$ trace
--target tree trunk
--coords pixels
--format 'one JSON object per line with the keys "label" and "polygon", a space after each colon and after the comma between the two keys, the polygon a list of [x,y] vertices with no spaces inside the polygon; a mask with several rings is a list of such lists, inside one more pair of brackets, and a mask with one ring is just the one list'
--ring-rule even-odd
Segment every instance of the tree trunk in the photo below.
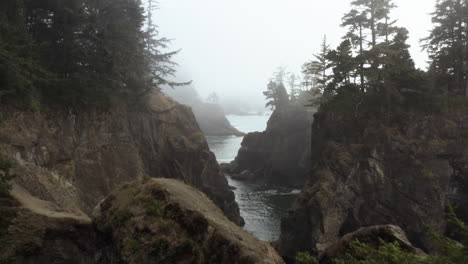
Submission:
{"label": "tree trunk", "polygon": [[364,68],[362,60],[363,52],[363,33],[362,24],[360,24],[359,27],[359,31],[360,37],[359,35],[360,47],[360,74],[361,90],[364,91],[364,77],[363,72]]}
{"label": "tree trunk", "polygon": [[376,45],[376,28],[375,21],[375,7],[371,7],[371,16],[370,21],[371,25],[372,43],[372,47],[373,49]]}

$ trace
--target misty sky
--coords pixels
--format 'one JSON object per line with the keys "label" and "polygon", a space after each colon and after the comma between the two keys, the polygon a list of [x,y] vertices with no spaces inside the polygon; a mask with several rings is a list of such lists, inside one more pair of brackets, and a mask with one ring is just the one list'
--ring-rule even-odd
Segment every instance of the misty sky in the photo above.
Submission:
{"label": "misty sky", "polygon": [[[160,9],[155,13],[155,19],[160,28],[161,36],[173,39],[172,49],[182,49],[175,59],[180,65],[180,78],[193,80],[195,86],[204,99],[211,92],[216,92],[222,97],[234,97],[244,100],[264,102],[262,92],[275,69],[281,65],[287,66],[289,71],[299,73],[302,64],[319,51],[322,39],[325,33],[333,49],[339,43],[345,31],[339,27],[343,14],[350,10],[349,0],[181,0],[158,0]],[[435,0],[393,0],[399,6],[393,13],[393,17],[398,19],[398,25],[407,27],[410,32],[411,53],[418,67],[426,68],[427,54],[421,51],[419,40],[427,36],[431,26],[430,14],[433,10]]]}

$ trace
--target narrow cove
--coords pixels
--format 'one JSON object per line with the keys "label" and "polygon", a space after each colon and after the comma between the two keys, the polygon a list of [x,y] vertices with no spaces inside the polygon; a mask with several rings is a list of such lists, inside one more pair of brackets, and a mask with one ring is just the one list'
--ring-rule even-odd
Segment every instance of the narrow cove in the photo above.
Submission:
{"label": "narrow cove", "polygon": [[[245,219],[245,229],[253,234],[260,239],[266,241],[273,241],[278,239],[280,234],[280,225],[281,219],[287,212],[299,191],[259,182],[253,182],[237,181],[226,175],[230,186],[235,188],[234,192],[236,197],[236,202],[239,204],[241,216]],[[219,163],[228,163],[234,160],[241,145],[243,137],[230,137],[209,136],[207,139],[210,148],[215,154]],[[244,116],[230,115],[228,117],[231,124],[237,129],[246,133],[265,130],[270,115],[248,115]]]}

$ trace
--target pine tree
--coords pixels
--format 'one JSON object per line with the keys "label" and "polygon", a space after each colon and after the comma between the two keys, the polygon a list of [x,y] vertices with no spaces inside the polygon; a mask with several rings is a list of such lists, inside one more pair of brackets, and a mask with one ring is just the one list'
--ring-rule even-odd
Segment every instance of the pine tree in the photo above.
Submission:
{"label": "pine tree", "polygon": [[349,39],[354,46],[358,46],[358,55],[356,58],[357,63],[359,64],[358,73],[360,80],[361,89],[363,90],[365,85],[364,70],[365,57],[364,52],[364,45],[366,36],[364,32],[366,21],[366,17],[365,13],[357,11],[356,9],[353,9],[343,17],[341,27],[348,27],[348,32],[345,37],[345,39]]}
{"label": "pine tree", "polygon": [[270,107],[272,109],[280,109],[287,105],[289,101],[287,93],[283,83],[274,81],[275,80],[270,80],[270,81],[267,86],[267,90],[263,93],[267,100],[266,107]]}
{"label": "pine tree", "polygon": [[[353,45],[358,47],[356,60],[359,65],[358,74],[360,78],[361,91],[371,87],[376,90],[382,81],[381,64],[385,69],[385,60],[382,60],[382,57],[387,57],[387,51],[391,36],[396,34],[395,21],[391,20],[390,15],[391,10],[396,7],[391,0],[356,0],[352,2],[353,9],[342,18],[342,27],[348,27],[349,30],[344,39],[350,39]],[[363,43],[369,43],[369,47],[365,47]],[[367,70],[364,65],[371,65]],[[369,41],[367,32],[371,33]],[[382,37],[385,41],[379,41]]]}
{"label": "pine tree", "polygon": [[153,24],[150,10],[146,21],[143,5],[139,0],[5,0],[0,2],[0,102],[31,107],[41,103],[49,105],[60,105],[68,107],[105,107],[115,103],[135,104],[141,102],[150,91],[159,90],[162,85],[178,86],[183,84],[168,81],[166,76],[174,74],[172,56],[178,52],[160,52],[167,47],[168,39],[158,38],[158,32]]}
{"label": "pine tree", "polygon": [[466,0],[442,0],[437,3],[435,9],[432,20],[435,25],[426,41],[425,47],[429,51],[432,62],[431,68],[436,80],[436,86],[441,87],[445,87],[453,94],[463,94],[468,95],[468,72],[467,67],[468,61],[467,57],[468,49],[468,4]]}
{"label": "pine tree", "polygon": [[300,77],[293,73],[288,74],[287,83],[289,87],[289,96],[291,101],[294,101],[298,99],[299,93],[299,88],[298,90],[299,85],[298,82],[300,82]]}
{"label": "pine tree", "polygon": [[337,49],[332,51],[328,53],[327,58],[331,63],[330,65],[333,69],[333,74],[334,78],[333,79],[334,85],[350,85],[353,74],[356,68],[356,63],[354,58],[352,54],[352,46],[350,40],[344,40],[338,47]]}
{"label": "pine tree", "polygon": [[331,77],[328,73],[329,67],[330,69],[329,61],[327,57],[328,52],[329,54],[330,48],[327,42],[326,36],[325,36],[322,43],[320,53],[314,55],[315,59],[309,62],[304,65],[304,73],[309,75],[316,76],[315,84],[317,84],[315,88],[319,89],[322,93],[326,93],[328,83]]}

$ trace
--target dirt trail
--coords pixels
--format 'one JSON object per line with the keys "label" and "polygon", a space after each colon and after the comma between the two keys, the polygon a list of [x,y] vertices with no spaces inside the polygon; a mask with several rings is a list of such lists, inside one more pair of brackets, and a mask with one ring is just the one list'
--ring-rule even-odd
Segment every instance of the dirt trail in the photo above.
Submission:
{"label": "dirt trail", "polygon": [[50,202],[44,201],[34,197],[27,191],[18,185],[14,184],[12,189],[11,194],[14,198],[20,202],[23,207],[37,214],[45,216],[52,218],[63,219],[63,218],[74,219],[82,223],[91,223],[92,221],[88,216],[79,210],[75,213],[61,211],[56,205]]}

